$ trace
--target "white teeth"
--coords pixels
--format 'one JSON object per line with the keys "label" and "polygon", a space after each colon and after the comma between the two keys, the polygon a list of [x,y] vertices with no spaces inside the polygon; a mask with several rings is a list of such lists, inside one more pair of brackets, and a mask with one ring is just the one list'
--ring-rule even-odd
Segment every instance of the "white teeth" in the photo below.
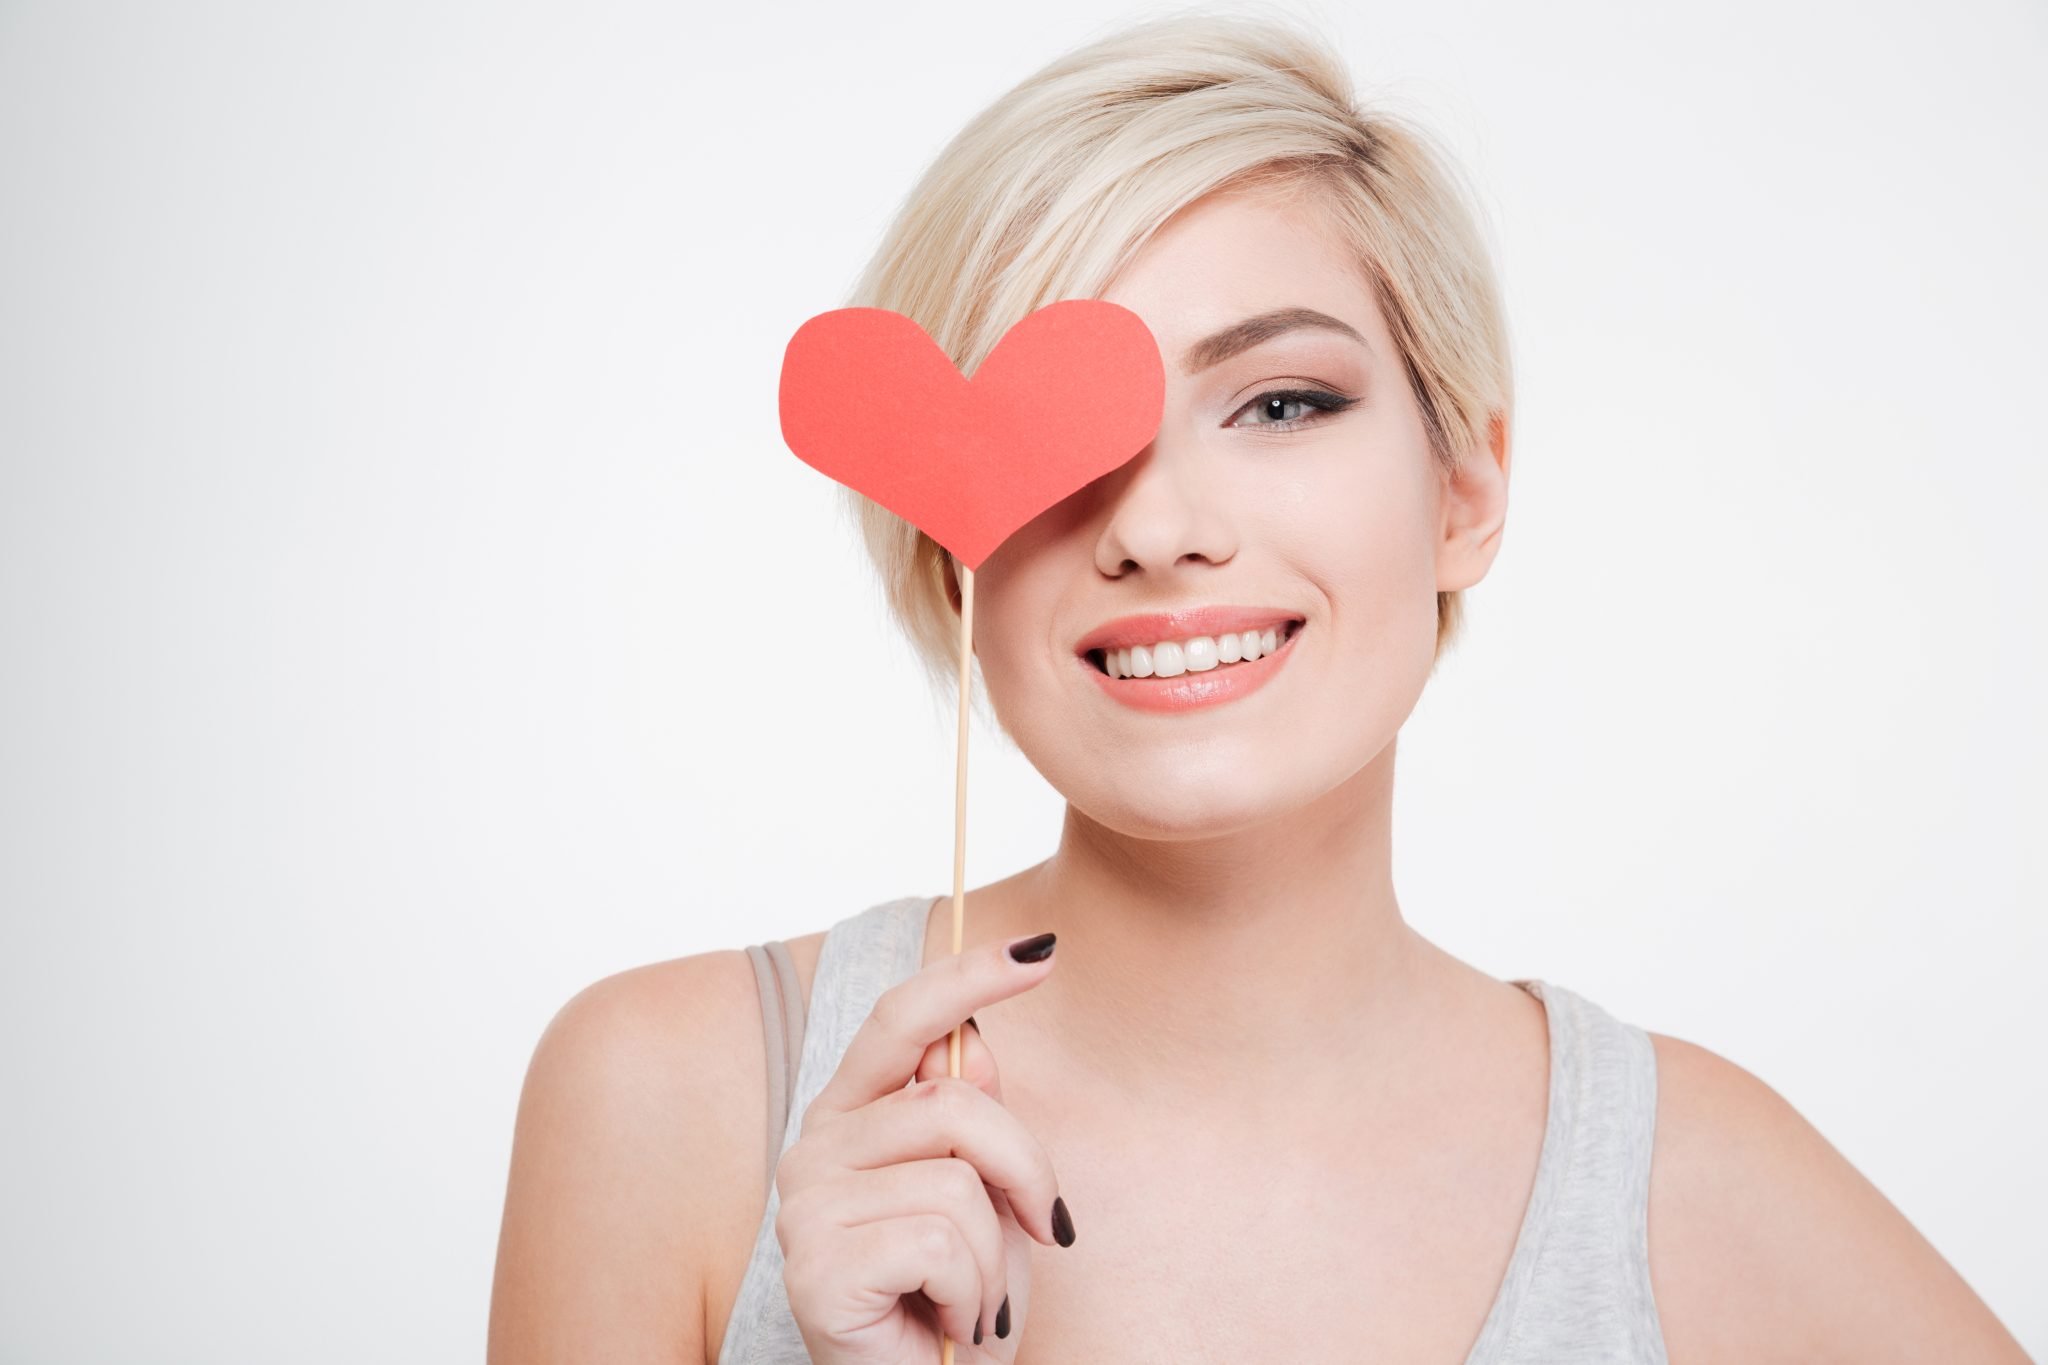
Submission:
{"label": "white teeth", "polygon": [[1182,641],[1163,641],[1149,647],[1140,645],[1104,651],[1106,671],[1116,677],[1173,677],[1185,672],[1205,672],[1222,665],[1256,660],[1276,651],[1284,631],[1292,627],[1278,626],[1272,628],[1189,638]]}

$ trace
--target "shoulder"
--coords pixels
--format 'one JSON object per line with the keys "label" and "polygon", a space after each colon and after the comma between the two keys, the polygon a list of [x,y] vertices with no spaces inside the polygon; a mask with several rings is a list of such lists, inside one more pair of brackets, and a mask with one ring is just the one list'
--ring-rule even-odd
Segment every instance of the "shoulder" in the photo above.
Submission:
{"label": "shoulder", "polygon": [[2027,1360],[2017,1343],[1973,1290],[1900,1211],[1776,1090],[1744,1068],[1700,1045],[1650,1032],[1658,1073],[1648,1226],[1653,1288],[1670,1358],[1679,1365],[1698,1360]]}
{"label": "shoulder", "polygon": [[518,1106],[491,1311],[489,1357],[493,1364],[580,1356],[623,1358],[703,1349],[706,1289],[736,1245],[744,1263],[765,1198],[766,1083],[760,1002],[752,965],[743,950],[730,948],[629,969],[586,986],[559,1008],[534,1047]]}

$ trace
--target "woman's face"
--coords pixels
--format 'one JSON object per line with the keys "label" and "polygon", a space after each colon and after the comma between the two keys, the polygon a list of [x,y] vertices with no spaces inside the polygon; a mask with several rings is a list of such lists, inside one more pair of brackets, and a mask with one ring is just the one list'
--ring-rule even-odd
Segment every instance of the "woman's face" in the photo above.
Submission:
{"label": "woman's face", "polygon": [[[990,700],[1018,747],[1080,813],[1131,838],[1186,839],[1225,834],[1293,812],[1355,775],[1384,750],[1413,707],[1434,661],[1437,593],[1477,581],[1492,556],[1504,496],[1505,465],[1482,457],[1455,480],[1440,473],[1387,326],[1353,257],[1303,202],[1232,193],[1193,203],[1157,233],[1103,297],[1137,313],[1159,341],[1166,374],[1164,410],[1155,440],[1131,461],[1054,506],[1006,540],[975,574],[974,643]],[[1115,638],[1144,645],[1155,676],[1120,680],[1103,673],[1088,638],[1129,615],[1186,613],[1206,608],[1251,608],[1247,619],[1137,622]],[[1215,656],[1198,640],[1169,679],[1152,644],[1234,633]],[[1228,662],[1252,627],[1285,647],[1257,661]],[[1289,325],[1287,316],[1229,340],[1232,328],[1280,309],[1311,325]],[[1123,401],[1109,386],[1099,402]]]}

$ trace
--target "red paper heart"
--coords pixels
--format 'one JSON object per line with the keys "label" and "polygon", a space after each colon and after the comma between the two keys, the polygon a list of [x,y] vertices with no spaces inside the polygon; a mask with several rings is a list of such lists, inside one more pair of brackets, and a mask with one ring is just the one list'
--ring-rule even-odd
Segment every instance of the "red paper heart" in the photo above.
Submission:
{"label": "red paper heart", "polygon": [[819,314],[803,324],[787,344],[778,401],[783,440],[800,459],[918,526],[973,570],[1012,533],[1055,504],[1136,456],[1156,435],[1163,408],[1164,371],[1156,340],[1135,312],[1103,300],[1071,299],[1043,306],[1009,328],[969,380],[913,319],[888,309],[846,308]]}

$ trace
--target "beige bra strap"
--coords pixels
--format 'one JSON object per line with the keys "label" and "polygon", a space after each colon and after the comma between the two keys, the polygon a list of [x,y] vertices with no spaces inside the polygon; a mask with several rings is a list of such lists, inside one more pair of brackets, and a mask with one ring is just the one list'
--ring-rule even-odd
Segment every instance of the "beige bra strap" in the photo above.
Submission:
{"label": "beige bra strap", "polygon": [[790,1105],[799,1071],[805,1022],[805,1002],[796,970],[786,942],[775,940],[759,945],[750,945],[745,949],[753,966],[763,1013],[768,1104],[767,1161],[770,1189],[781,1154]]}

